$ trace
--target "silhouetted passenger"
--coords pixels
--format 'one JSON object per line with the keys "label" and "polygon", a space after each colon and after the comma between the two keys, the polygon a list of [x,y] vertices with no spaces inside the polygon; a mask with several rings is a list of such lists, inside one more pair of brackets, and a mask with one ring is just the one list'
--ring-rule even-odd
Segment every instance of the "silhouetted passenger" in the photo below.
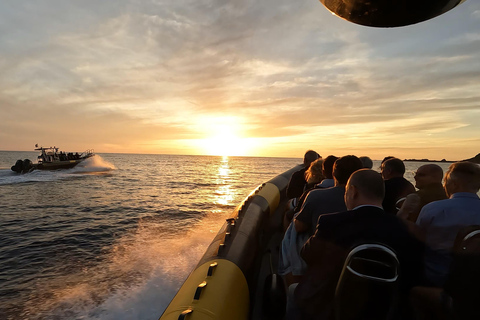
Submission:
{"label": "silhouetted passenger", "polygon": [[335,182],[333,178],[333,168],[335,161],[339,158],[330,154],[328,157],[326,157],[323,163],[322,171],[325,178],[317,185],[317,187],[322,188],[329,188],[334,186]]}
{"label": "silhouetted passenger", "polygon": [[398,210],[397,207],[401,207],[401,203],[408,194],[415,192],[415,188],[409,181],[404,178],[405,168],[403,161],[397,158],[390,158],[382,163],[381,168],[381,172],[382,176],[385,181],[385,197],[383,201],[383,207],[386,212],[396,214]]}
{"label": "silhouetted passenger", "polygon": [[322,214],[342,211],[346,209],[344,200],[345,186],[348,179],[353,172],[361,168],[361,162],[356,156],[345,156],[336,160],[334,164],[333,174],[335,181],[335,186],[331,188],[321,189],[313,189],[307,195],[300,211],[296,213],[294,221],[289,225],[285,233],[280,252],[278,271],[280,275],[284,275],[288,285],[294,282],[298,282],[301,275],[305,272],[306,266],[305,262],[300,258],[300,249],[308,238],[314,231],[318,217]]}
{"label": "silhouetted passenger", "polygon": [[425,272],[427,280],[432,284],[439,287],[443,286],[449,269],[452,257],[451,252],[456,237],[460,229],[466,226],[476,225],[480,225],[480,200],[477,193],[480,189],[480,166],[474,163],[468,162],[458,162],[451,165],[445,176],[444,185],[446,193],[450,198],[445,200],[432,202],[423,207],[416,222],[421,234],[425,237],[426,250],[425,259]]}
{"label": "silhouetted passenger", "polygon": [[359,157],[363,165],[363,168],[372,169],[373,167],[373,161],[367,156],[361,156],[363,157]]}
{"label": "silhouetted passenger", "polygon": [[414,177],[415,181],[415,187],[419,189],[418,191],[407,196],[402,206],[397,214],[400,218],[410,220],[408,221],[416,222],[421,209],[427,204],[431,202],[440,200],[447,199],[445,191],[442,185],[443,171],[441,167],[435,164],[427,164],[419,167],[416,172]]}
{"label": "silhouetted passenger", "polygon": [[310,167],[306,170],[305,175],[306,180],[307,184],[303,193],[299,198],[295,198],[291,199],[289,204],[288,209],[285,215],[284,227],[287,228],[293,217],[294,213],[299,211],[309,191],[315,188],[320,181],[324,180],[323,169],[323,164],[324,160],[320,158],[311,163]]}
{"label": "silhouetted passenger", "polygon": [[311,163],[321,157],[318,153],[312,150],[310,150],[305,153],[304,158],[303,165],[304,163],[304,168],[296,172],[292,175],[287,187],[286,193],[288,199],[297,198],[303,194],[305,187],[307,183],[305,177],[305,172],[309,167]]}
{"label": "silhouetted passenger", "polygon": [[352,247],[365,243],[381,243],[391,248],[396,254],[399,261],[402,274],[399,280],[401,297],[400,301],[404,301],[410,288],[420,282],[422,273],[422,243],[411,235],[404,224],[395,216],[386,214],[381,206],[384,194],[384,183],[380,174],[372,170],[363,169],[353,173],[347,184],[345,196],[346,205],[349,211],[323,215],[319,217],[315,234],[307,240],[301,251],[301,255],[308,265],[307,271],[294,291],[294,307],[289,303],[288,310],[301,313],[301,319],[333,319],[333,310],[335,291],[346,257]]}
{"label": "silhouetted passenger", "polygon": [[315,231],[316,225],[318,218],[321,214],[343,211],[346,209],[344,200],[345,186],[351,174],[356,171],[362,168],[362,162],[355,156],[350,155],[339,158],[335,161],[333,169],[333,174],[335,182],[335,186],[327,189],[314,189],[308,194],[301,209],[294,219],[295,229],[299,232],[308,232],[310,237]]}

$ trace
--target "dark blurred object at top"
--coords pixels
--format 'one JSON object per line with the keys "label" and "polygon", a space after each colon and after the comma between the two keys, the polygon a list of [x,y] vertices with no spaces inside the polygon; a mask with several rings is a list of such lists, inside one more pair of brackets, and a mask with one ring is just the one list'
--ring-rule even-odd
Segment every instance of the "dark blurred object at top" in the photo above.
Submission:
{"label": "dark blurred object at top", "polygon": [[374,27],[397,27],[409,25],[431,19],[448,11],[466,0],[320,0],[325,6],[329,10],[336,15],[351,22],[362,25]]}

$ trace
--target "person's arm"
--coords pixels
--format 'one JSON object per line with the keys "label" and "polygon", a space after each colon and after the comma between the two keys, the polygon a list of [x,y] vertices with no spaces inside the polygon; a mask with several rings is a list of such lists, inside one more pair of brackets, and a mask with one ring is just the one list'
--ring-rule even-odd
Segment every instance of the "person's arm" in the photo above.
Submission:
{"label": "person's arm", "polygon": [[308,230],[309,228],[309,226],[305,223],[301,221],[296,218],[295,217],[294,222],[295,228],[298,234],[299,233],[304,232]]}
{"label": "person's arm", "polygon": [[303,246],[301,250],[301,256],[303,260],[308,264],[306,265],[311,265],[315,263],[315,262],[319,260],[319,255],[318,253],[322,252],[322,248],[324,245],[323,243],[317,235],[318,231],[318,228],[314,235],[309,238]]}
{"label": "person's arm", "polygon": [[298,233],[304,232],[306,231],[310,228],[311,218],[313,207],[312,192],[309,192],[306,197],[299,212],[295,214],[294,223],[295,228],[297,232]]}
{"label": "person's arm", "polygon": [[314,235],[309,238],[303,246],[301,250],[301,256],[303,260],[308,264],[306,265],[311,265],[320,262],[322,254],[324,253],[327,247],[327,243],[324,238],[326,235],[328,228],[325,231],[325,224],[323,223],[326,218],[322,219],[321,215],[318,220],[318,221]]}
{"label": "person's arm", "polygon": [[408,195],[403,203],[403,204],[397,213],[397,216],[403,220],[408,220],[412,221],[409,218],[419,211],[420,203],[420,198],[417,193],[413,193]]}
{"label": "person's arm", "polygon": [[422,243],[425,243],[426,234],[427,234],[429,226],[432,224],[432,221],[435,215],[435,213],[431,208],[431,203],[426,205],[421,209],[414,228],[415,231],[414,234]]}
{"label": "person's arm", "polygon": [[287,198],[290,199],[298,197],[302,194],[305,183],[304,174],[303,170],[302,170],[295,172],[291,177],[286,190]]}

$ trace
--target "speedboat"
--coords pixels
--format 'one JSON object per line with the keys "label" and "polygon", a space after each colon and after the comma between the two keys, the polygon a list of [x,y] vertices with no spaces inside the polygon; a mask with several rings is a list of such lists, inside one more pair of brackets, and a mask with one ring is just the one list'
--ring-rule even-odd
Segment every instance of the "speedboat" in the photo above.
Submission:
{"label": "speedboat", "polygon": [[37,158],[37,163],[34,163],[28,159],[22,160],[20,159],[16,161],[15,165],[11,167],[11,170],[18,173],[26,173],[35,170],[47,170],[68,169],[74,167],[83,161],[95,155],[93,149],[87,150],[81,154],[77,153],[59,151],[59,147],[38,147],[38,143],[33,150],[40,151],[40,154]]}

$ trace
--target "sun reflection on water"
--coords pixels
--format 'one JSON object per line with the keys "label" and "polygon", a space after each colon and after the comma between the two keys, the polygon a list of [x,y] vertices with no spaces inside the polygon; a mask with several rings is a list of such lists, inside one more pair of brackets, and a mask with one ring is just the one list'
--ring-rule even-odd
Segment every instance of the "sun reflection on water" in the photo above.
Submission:
{"label": "sun reflection on water", "polygon": [[230,178],[230,174],[231,172],[229,164],[229,160],[228,156],[223,156],[219,167],[217,176],[216,183],[218,187],[215,191],[215,199],[213,203],[223,205],[231,205],[234,198],[234,193],[231,187]]}

